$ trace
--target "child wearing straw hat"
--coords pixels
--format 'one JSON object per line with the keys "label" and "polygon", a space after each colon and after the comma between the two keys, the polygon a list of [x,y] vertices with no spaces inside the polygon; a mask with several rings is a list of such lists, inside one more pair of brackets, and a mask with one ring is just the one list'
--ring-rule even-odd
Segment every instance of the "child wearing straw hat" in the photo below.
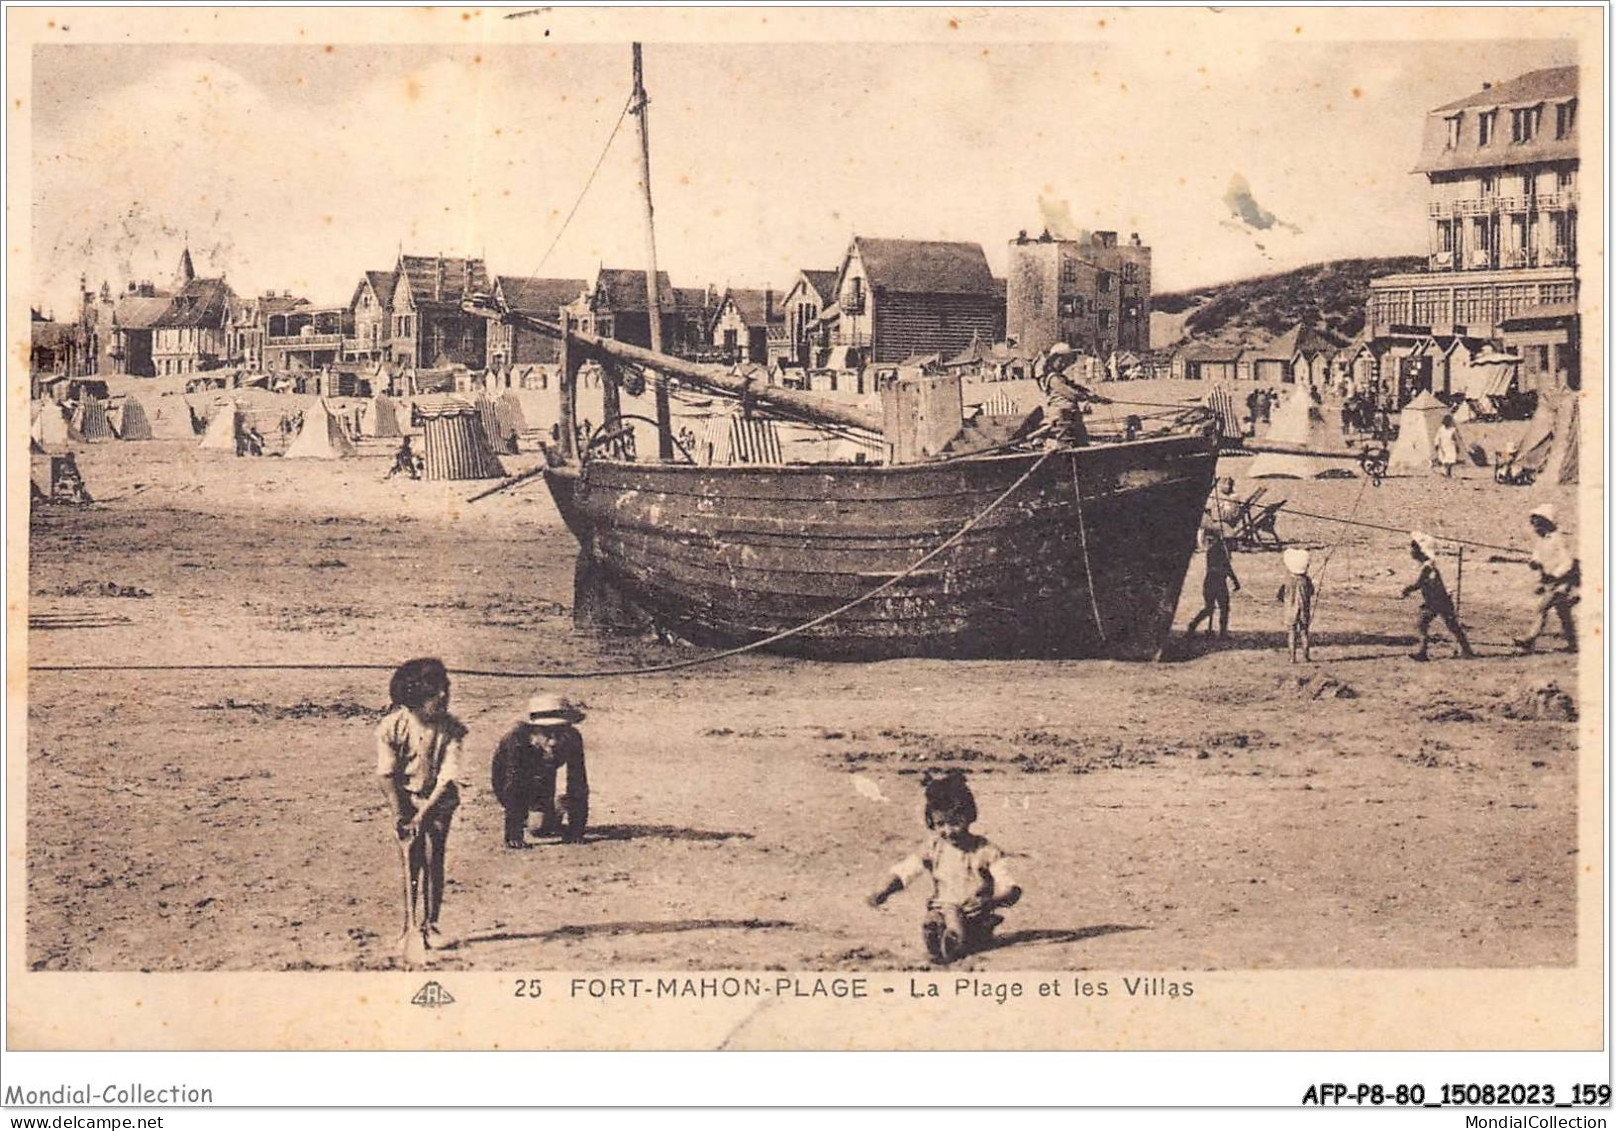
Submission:
{"label": "child wearing straw hat", "polygon": [[[500,740],[492,761],[492,788],[504,811],[504,844],[509,849],[528,848],[525,834],[528,815],[538,811],[541,821],[537,836],[559,835],[568,843],[582,840],[588,817],[589,793],[582,736],[574,725],[584,719],[584,712],[564,696],[542,693],[531,696],[524,718]],[[565,822],[556,807],[557,773],[566,771]]]}
{"label": "child wearing straw hat", "polygon": [[1401,596],[1405,598],[1417,592],[1421,597],[1421,607],[1417,618],[1418,648],[1409,656],[1416,661],[1423,662],[1429,659],[1428,650],[1431,624],[1440,618],[1453,636],[1463,658],[1472,660],[1475,656],[1436,561],[1437,551],[1434,539],[1422,532],[1415,531],[1410,534],[1410,555],[1421,567],[1416,579],[1402,590]]}
{"label": "child wearing straw hat", "polygon": [[1283,561],[1287,571],[1287,578],[1276,594],[1276,599],[1284,604],[1291,664],[1296,662],[1299,646],[1304,661],[1310,662],[1310,627],[1315,588],[1308,571],[1310,564],[1310,553],[1298,547],[1289,547],[1282,553]]}

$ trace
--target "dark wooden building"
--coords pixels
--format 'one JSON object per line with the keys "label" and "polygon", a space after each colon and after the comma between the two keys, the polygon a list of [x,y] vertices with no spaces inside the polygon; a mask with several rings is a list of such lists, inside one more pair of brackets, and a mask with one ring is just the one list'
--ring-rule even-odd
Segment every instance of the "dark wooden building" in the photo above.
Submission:
{"label": "dark wooden building", "polygon": [[896,363],[919,353],[957,354],[967,348],[974,337],[995,342],[1004,338],[1005,302],[1001,283],[993,277],[980,244],[854,237],[838,273],[836,304],[822,315],[820,325],[828,331],[828,345],[862,351],[873,363]]}
{"label": "dark wooden building", "polygon": [[[496,306],[553,322],[558,320],[561,308],[577,302],[587,289],[587,281],[580,279],[551,279],[527,277],[499,276],[495,281],[493,294]],[[554,339],[511,324],[489,322],[486,365],[490,370],[512,365],[556,363],[559,356],[559,343]]]}
{"label": "dark wooden building", "polygon": [[[645,271],[601,267],[592,286],[568,309],[582,330],[644,347],[651,346]],[[674,287],[665,272],[657,272],[663,350],[679,356],[701,356],[710,352],[709,331],[716,300],[710,290]]]}
{"label": "dark wooden building", "polygon": [[392,307],[392,360],[397,364],[420,369],[451,363],[479,370],[484,364],[486,356],[486,318],[464,311],[461,304],[475,294],[488,294],[491,286],[482,259],[400,255],[396,271]]}

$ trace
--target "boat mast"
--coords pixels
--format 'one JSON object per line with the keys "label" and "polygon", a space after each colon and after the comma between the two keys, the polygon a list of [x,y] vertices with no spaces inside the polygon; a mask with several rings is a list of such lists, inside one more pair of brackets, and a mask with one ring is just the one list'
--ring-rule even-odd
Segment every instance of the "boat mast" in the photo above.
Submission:
{"label": "boat mast", "polygon": [[[641,184],[644,191],[648,264],[646,278],[650,347],[653,353],[663,353],[657,257],[651,189],[647,107],[648,100],[643,81],[641,43],[632,44],[633,76],[632,110],[638,121]],[[673,437],[671,423],[671,406],[666,383],[653,374],[658,432],[659,459],[669,462],[673,457]]]}

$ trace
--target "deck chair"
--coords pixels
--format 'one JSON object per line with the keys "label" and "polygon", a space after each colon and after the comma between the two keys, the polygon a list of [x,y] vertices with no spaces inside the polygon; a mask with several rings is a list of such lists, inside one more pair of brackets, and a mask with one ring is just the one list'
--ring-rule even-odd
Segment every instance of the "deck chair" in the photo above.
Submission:
{"label": "deck chair", "polygon": [[1282,500],[1263,505],[1253,517],[1250,524],[1251,544],[1255,547],[1270,545],[1277,549],[1282,548],[1284,544],[1277,533],[1276,526],[1277,518],[1288,500]]}
{"label": "deck chair", "polygon": [[1225,539],[1231,546],[1254,545],[1255,541],[1252,525],[1255,509],[1267,492],[1267,487],[1258,487],[1246,498],[1237,502],[1225,522]]}

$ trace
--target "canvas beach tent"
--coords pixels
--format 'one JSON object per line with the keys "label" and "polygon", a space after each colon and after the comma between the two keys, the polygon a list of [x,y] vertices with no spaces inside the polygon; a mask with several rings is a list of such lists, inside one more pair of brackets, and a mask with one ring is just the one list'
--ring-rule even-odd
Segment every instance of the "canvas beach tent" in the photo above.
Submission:
{"label": "canvas beach tent", "polygon": [[1443,416],[1448,414],[1448,409],[1428,391],[1423,391],[1403,409],[1399,419],[1399,436],[1388,457],[1388,471],[1395,473],[1416,473],[1430,471],[1435,461],[1435,437]]}
{"label": "canvas beach tent", "polygon": [[235,455],[237,451],[236,439],[241,411],[239,405],[232,401],[218,405],[210,420],[198,446],[203,450],[222,451]]}
{"label": "canvas beach tent", "polygon": [[1579,482],[1580,464],[1580,398],[1575,394],[1566,394],[1556,399],[1540,396],[1538,407],[1521,440],[1517,466],[1532,472],[1537,483],[1572,484]]}
{"label": "canvas beach tent", "polygon": [[322,397],[304,410],[302,427],[284,454],[284,458],[336,459],[350,457],[356,454],[356,450],[339,420],[331,411],[326,401]]}
{"label": "canvas beach tent", "polygon": [[361,434],[366,437],[377,438],[399,438],[403,434],[400,427],[396,403],[392,398],[384,394],[377,394],[370,401],[361,421]]}
{"label": "canvas beach tent", "polygon": [[131,394],[125,396],[115,415],[113,426],[118,438],[125,441],[146,441],[154,438],[151,422],[140,400]]}
{"label": "canvas beach tent", "polygon": [[[1322,451],[1341,450],[1342,442],[1339,430],[1326,422],[1319,406],[1313,403],[1308,385],[1299,383],[1291,394],[1275,411],[1264,440]],[[1308,479],[1326,475],[1356,475],[1356,463],[1348,459],[1332,459],[1328,456],[1258,452],[1247,473],[1248,478],[1289,478]]]}
{"label": "canvas beach tent", "polygon": [[1555,432],[1556,412],[1554,399],[1545,395],[1540,395],[1534,412],[1518,442],[1519,453],[1516,462],[1518,466],[1535,474],[1539,472],[1547,462],[1551,451]]}
{"label": "canvas beach tent", "polygon": [[151,431],[154,439],[175,440],[179,439],[194,440],[196,436],[191,407],[183,397],[172,395],[159,396],[154,412],[150,417]]}
{"label": "canvas beach tent", "polygon": [[82,438],[62,407],[54,402],[46,401],[41,407],[31,429],[31,438],[45,448],[61,448],[72,442],[80,442]]}

